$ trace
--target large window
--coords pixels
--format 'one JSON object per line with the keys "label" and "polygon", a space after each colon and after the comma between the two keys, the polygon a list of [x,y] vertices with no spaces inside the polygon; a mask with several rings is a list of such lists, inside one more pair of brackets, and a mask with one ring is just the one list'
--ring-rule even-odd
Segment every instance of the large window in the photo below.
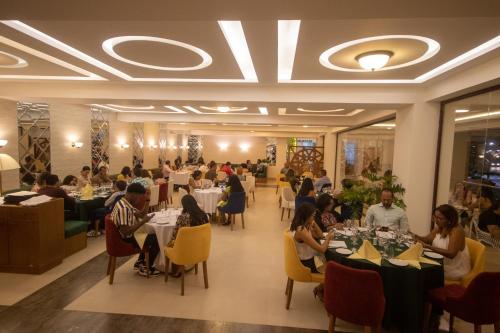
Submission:
{"label": "large window", "polygon": [[340,133],[337,142],[338,146],[337,153],[336,181],[337,187],[344,178],[353,179],[357,179],[362,177],[364,172],[375,173],[381,175],[387,172],[392,172],[394,147],[395,120],[393,119],[364,127]]}
{"label": "large window", "polygon": [[444,104],[442,139],[438,185],[437,204],[450,203],[461,209],[462,207],[471,212],[476,208],[482,209],[477,198],[481,191],[487,191],[493,194],[496,198],[500,200],[500,88],[457,100]]}

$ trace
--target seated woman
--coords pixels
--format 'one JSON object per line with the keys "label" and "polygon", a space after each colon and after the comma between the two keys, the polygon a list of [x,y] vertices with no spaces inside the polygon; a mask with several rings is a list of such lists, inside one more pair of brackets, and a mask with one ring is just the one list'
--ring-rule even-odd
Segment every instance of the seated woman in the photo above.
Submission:
{"label": "seated woman", "polygon": [[316,204],[317,208],[315,219],[316,224],[321,228],[322,232],[328,231],[334,228],[341,229],[343,228],[342,219],[339,213],[334,210],[335,206],[335,199],[327,193],[324,193],[319,196]]}
{"label": "seated woman", "polygon": [[78,190],[77,189],[77,185],[78,181],[76,177],[72,175],[67,175],[63,180],[61,187],[66,193],[67,193]]}
{"label": "seated woman", "polygon": [[[244,189],[237,175],[232,174],[228,179],[227,185],[225,190],[222,195],[221,199],[218,204],[219,212],[222,208],[227,205],[228,200],[229,196],[233,193],[237,193],[244,192]],[[225,214],[226,213],[222,213],[223,226],[224,225],[229,225],[230,223],[229,219],[226,223]]]}
{"label": "seated woman", "polygon": [[[331,231],[326,235],[324,244],[320,244],[317,240],[323,237],[323,233],[314,220],[316,211],[316,207],[308,203],[304,203],[297,210],[291,224],[290,231],[292,232],[296,247],[298,256],[304,266],[309,268],[312,273],[319,273],[314,260],[314,256],[322,256],[328,248],[330,240],[333,239],[334,233]],[[314,295],[319,297],[322,301],[323,291],[323,285],[321,284],[314,289]]]}
{"label": "seated woman", "polygon": [[123,167],[120,173],[117,177],[117,180],[122,180],[128,183],[131,181],[132,177],[131,167],[126,166],[124,167]]}
{"label": "seated woman", "polygon": [[285,175],[285,181],[289,182],[293,192],[296,193],[297,193],[297,185],[300,183],[295,174],[294,170],[290,168]]}
{"label": "seated woman", "polygon": [[500,202],[497,201],[491,205],[487,210],[480,214],[478,224],[479,229],[490,234],[491,238],[496,239],[494,240],[500,241]]}
{"label": "seated woman", "polygon": [[[173,247],[175,243],[176,238],[179,231],[182,227],[192,227],[202,225],[208,223],[208,218],[206,214],[198,205],[194,197],[188,194],[181,199],[181,203],[183,208],[182,212],[179,216],[172,234],[172,238],[167,246]],[[170,274],[175,277],[179,277],[178,266],[172,263],[172,270]],[[168,271],[168,267],[166,267],[166,271]]]}
{"label": "seated woman", "polygon": [[75,199],[68,196],[66,192],[59,186],[59,179],[57,175],[51,174],[47,176],[45,182],[45,186],[39,189],[37,193],[45,195],[55,198],[60,198],[64,199],[64,210],[74,212],[75,210]]}
{"label": "seated woman", "polygon": [[195,170],[192,175],[189,179],[189,188],[192,189],[201,189],[202,187],[202,172],[198,170]]}
{"label": "seated woman", "polygon": [[467,274],[471,269],[469,252],[465,240],[465,232],[458,222],[458,216],[457,212],[453,206],[445,204],[438,207],[434,210],[434,221],[436,225],[429,235],[422,237],[415,235],[416,239],[424,243],[424,248],[431,250],[444,256],[444,274],[447,279],[458,280]]}
{"label": "seated woman", "polygon": [[311,204],[316,205],[315,194],[313,182],[311,178],[305,178],[297,195],[295,199],[295,208],[298,209],[302,204],[306,202]]}
{"label": "seated woman", "polygon": [[240,180],[241,181],[245,181],[246,179],[245,175],[243,173],[243,168],[240,166],[241,167],[237,167],[236,172],[237,175]]}

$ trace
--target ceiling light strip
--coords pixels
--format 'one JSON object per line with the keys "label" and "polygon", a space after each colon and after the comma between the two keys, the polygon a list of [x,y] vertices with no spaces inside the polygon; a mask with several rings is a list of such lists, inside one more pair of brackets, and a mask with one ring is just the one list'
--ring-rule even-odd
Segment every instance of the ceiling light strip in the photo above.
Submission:
{"label": "ceiling light strip", "polygon": [[128,80],[132,77],[98,60],[66,44],[20,21],[16,20],[5,20],[0,22],[16,30],[36,39],[62,51],[75,57],[81,60],[91,64],[123,79]]}
{"label": "ceiling light strip", "polygon": [[486,117],[491,116],[500,115],[500,111],[495,111],[493,112],[489,112],[472,115],[463,117],[456,118],[455,120],[456,122],[461,121],[473,119]]}
{"label": "ceiling light strip", "polygon": [[261,115],[268,115],[268,111],[267,107],[258,107],[259,111]]}
{"label": "ceiling light strip", "polygon": [[293,69],[300,27],[301,20],[278,20],[278,83],[282,80],[291,80]]}
{"label": "ceiling light strip", "polygon": [[203,114],[202,112],[191,106],[182,106],[186,109],[194,113],[199,114]]}
{"label": "ceiling light strip", "polygon": [[169,109],[175,111],[175,113],[182,113],[184,114],[188,112],[186,112],[181,109],[174,106],[164,106],[164,107]]}
{"label": "ceiling light strip", "polygon": [[241,21],[217,21],[235,58],[244,77],[247,82],[258,82],[258,80],[245,36],[242,26]]}
{"label": "ceiling light strip", "polygon": [[108,106],[116,108],[126,109],[143,110],[153,110],[154,108],[154,106],[153,105],[145,106],[130,106],[111,104],[107,104]]}
{"label": "ceiling light strip", "polygon": [[421,83],[433,78],[443,73],[461,65],[500,47],[500,34],[494,38],[468,51],[445,63],[416,78],[415,81]]}

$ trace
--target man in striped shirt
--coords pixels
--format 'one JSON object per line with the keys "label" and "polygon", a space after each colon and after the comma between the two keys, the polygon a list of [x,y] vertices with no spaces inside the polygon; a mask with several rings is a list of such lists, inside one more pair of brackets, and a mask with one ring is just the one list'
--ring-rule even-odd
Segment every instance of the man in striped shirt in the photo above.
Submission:
{"label": "man in striped shirt", "polygon": [[[121,236],[124,241],[140,247],[134,235],[144,224],[151,220],[154,214],[146,215],[147,209],[139,211],[136,208],[146,195],[146,189],[139,183],[132,183],[127,188],[125,196],[116,203],[111,215],[113,221],[117,227]],[[143,253],[139,256],[139,260],[134,264],[134,269],[138,269],[140,275],[147,276],[147,269],[149,269],[149,275],[154,276],[159,276],[159,271],[152,266],[160,250],[157,239],[155,234],[148,234],[145,239],[143,249],[147,249],[149,253],[149,263],[144,262],[145,257]],[[148,207],[149,198],[146,201],[146,207]]]}

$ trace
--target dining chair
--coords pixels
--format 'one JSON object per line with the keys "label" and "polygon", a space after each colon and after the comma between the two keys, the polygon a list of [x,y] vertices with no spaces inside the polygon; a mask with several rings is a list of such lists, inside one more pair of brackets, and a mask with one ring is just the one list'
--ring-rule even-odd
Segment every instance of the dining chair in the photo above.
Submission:
{"label": "dining chair", "polygon": [[[181,276],[181,295],[184,296],[185,266],[191,265],[195,265],[195,273],[197,273],[197,267],[198,263],[202,262],[203,266],[204,283],[206,290],[208,287],[208,282],[207,261],[210,255],[211,241],[211,225],[208,223],[202,225],[193,227],[184,227],[180,228],[173,247],[164,247],[165,259],[165,271],[168,272],[170,262],[180,266]],[[168,273],[165,273],[165,282],[168,282]]]}
{"label": "dining chair", "polygon": [[255,187],[256,181],[254,176],[250,173],[250,174],[246,176],[246,180],[249,184],[249,193],[251,193],[253,198],[253,202],[255,202]]}
{"label": "dining chair", "polygon": [[182,205],[182,198],[186,195],[188,195],[188,193],[184,188],[180,187],[178,190],[179,196],[179,207],[183,206]]}
{"label": "dining chair", "polygon": [[289,187],[291,188],[291,184],[287,181],[279,181],[278,185],[279,187],[279,195],[280,193],[279,200],[279,206],[281,209],[282,201],[282,195],[283,189]]}
{"label": "dining chair", "polygon": [[[109,257],[108,262],[107,275],[109,275],[109,285],[113,284],[114,279],[114,275],[116,267],[116,257],[127,257],[144,252],[145,256],[145,262],[148,263],[149,261],[149,254],[147,250],[142,250],[132,244],[123,241],[117,227],[112,220],[110,215],[105,216],[106,245],[106,249]],[[149,279],[149,270],[147,270],[147,276]]]}
{"label": "dining chair", "polygon": [[[173,179],[169,179],[168,184],[167,194],[169,201],[170,199],[170,204],[173,205],[173,199],[174,185],[174,181]],[[168,199],[167,202],[168,204]]]}
{"label": "dining chair", "polygon": [[165,208],[167,207],[168,197],[168,183],[162,183],[164,184],[160,184],[159,191],[159,208]]}
{"label": "dining chair", "polygon": [[453,332],[453,326],[454,318],[457,317],[467,322],[474,324],[474,333],[481,333],[481,325],[494,325],[495,333],[500,332],[500,272],[482,272],[473,279],[467,287],[455,284],[447,285],[444,287],[431,290],[427,293],[427,300],[425,308],[424,325],[424,333],[428,331],[430,318],[432,311],[432,307],[435,306],[450,313],[449,326],[449,332]]}
{"label": "dining chair", "polygon": [[245,192],[233,192],[229,194],[227,204],[218,208],[221,213],[225,213],[229,214],[229,216],[231,227],[231,231],[233,231],[233,227],[235,223],[236,214],[241,214],[242,228],[245,229],[244,219],[245,203],[245,196],[246,196]]}
{"label": "dining chair", "polygon": [[278,194],[280,187],[280,183],[285,177],[285,175],[281,173],[279,173],[276,177],[276,194]]}
{"label": "dining chair", "polygon": [[288,219],[290,219],[290,213],[292,210],[295,211],[295,195],[292,190],[291,187],[284,187],[282,190],[282,195],[281,193],[282,199],[282,207],[281,222],[283,219],[284,213],[286,208],[288,211]]}
{"label": "dining chair", "polygon": [[158,185],[154,185],[150,187],[151,194],[150,197],[150,203],[149,208],[150,212],[153,211],[157,210],[159,202],[159,196],[160,186]]}
{"label": "dining chair", "polygon": [[248,181],[244,180],[246,181],[240,181],[244,190],[245,194],[246,207],[249,208],[249,189],[250,185],[249,185]]}
{"label": "dining chair", "polygon": [[287,275],[287,283],[285,291],[285,295],[287,296],[286,303],[286,309],[289,310],[292,296],[294,282],[309,282],[324,283],[324,275],[319,273],[311,273],[310,268],[304,266],[298,256],[296,246],[291,232],[287,228],[284,232],[284,251],[285,271]]}
{"label": "dining chair", "polygon": [[480,273],[484,271],[485,261],[485,246],[478,241],[466,237],[466,245],[468,249],[471,262],[471,270],[463,277],[459,280],[446,279],[444,284],[459,284],[463,286],[463,287],[467,287],[470,282]]}
{"label": "dining chair", "polygon": [[378,272],[370,270],[354,269],[332,261],[326,265],[324,291],[324,305],[329,317],[329,333],[334,333],[336,318],[352,323],[364,326],[365,332],[380,331],[385,308],[385,300],[382,280]]}

